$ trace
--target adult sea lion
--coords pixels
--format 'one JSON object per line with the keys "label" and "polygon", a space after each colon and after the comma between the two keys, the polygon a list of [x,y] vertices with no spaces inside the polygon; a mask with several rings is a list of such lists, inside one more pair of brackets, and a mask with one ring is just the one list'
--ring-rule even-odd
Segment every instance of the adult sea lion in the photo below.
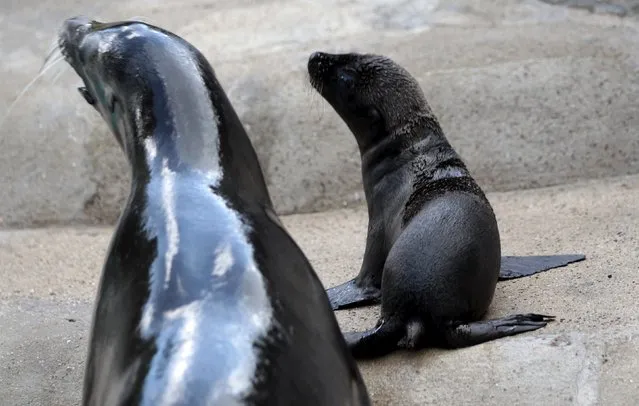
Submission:
{"label": "adult sea lion", "polygon": [[405,69],[386,57],[367,54],[332,54],[316,52],[309,57],[308,68],[311,84],[344,120],[356,138],[362,159],[363,185],[368,206],[369,222],[366,247],[360,273],[355,279],[327,290],[333,309],[359,306],[381,301],[382,313],[376,328],[365,332],[345,334],[355,357],[380,356],[399,346],[418,347],[430,343],[451,347],[462,347],[541,328],[554,317],[535,314],[517,315],[495,320],[481,321],[491,303],[498,280],[524,276],[584,259],[584,255],[572,255],[501,258],[500,234],[492,207],[459,156],[450,145],[416,81]]}
{"label": "adult sea lion", "polygon": [[206,58],[192,45],[176,35],[158,27],[134,21],[104,23],[77,16],[65,21],[59,33],[59,46],[64,57],[84,82],[80,94],[102,115],[129,160],[132,176],[131,190],[110,245],[99,285],[86,365],[83,405],[370,405],[368,394],[356,365],[346,345],[321,284],[304,254],[285,230],[275,212],[254,150],[240,121]]}

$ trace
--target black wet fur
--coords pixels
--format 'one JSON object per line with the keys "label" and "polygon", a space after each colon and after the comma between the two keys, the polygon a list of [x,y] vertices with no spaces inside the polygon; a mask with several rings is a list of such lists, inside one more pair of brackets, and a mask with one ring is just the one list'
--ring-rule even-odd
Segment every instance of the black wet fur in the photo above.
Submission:
{"label": "black wet fur", "polygon": [[578,257],[556,256],[534,257],[501,257],[500,234],[493,209],[460,157],[448,142],[418,83],[405,69],[386,57],[367,54],[331,54],[316,52],[308,60],[308,70],[312,85],[343,119],[355,137],[360,151],[363,183],[368,209],[369,224],[363,261],[358,276],[352,280],[327,290],[333,309],[352,307],[381,302],[381,313],[376,328],[363,332],[352,332],[344,334],[355,358],[377,357],[391,352],[403,343],[407,348],[419,348],[429,344],[462,347],[541,328],[552,318],[534,314],[508,316],[500,319],[481,321],[492,301],[498,280],[526,276],[575,261]]}
{"label": "black wet fur", "polygon": [[[405,206],[402,224],[405,225],[410,222],[415,215],[419,213],[424,205],[429,201],[443,194],[455,191],[472,193],[476,195],[480,198],[489,206],[491,206],[484,193],[474,180],[469,176],[439,179],[433,181],[432,178],[419,176],[414,184],[413,190]],[[455,161],[460,161],[456,158]]]}

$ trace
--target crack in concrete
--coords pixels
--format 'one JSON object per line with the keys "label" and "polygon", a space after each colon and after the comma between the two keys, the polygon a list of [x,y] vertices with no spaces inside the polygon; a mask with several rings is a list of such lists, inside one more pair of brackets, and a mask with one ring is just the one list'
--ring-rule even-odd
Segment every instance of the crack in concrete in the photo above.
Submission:
{"label": "crack in concrete", "polygon": [[[599,379],[602,363],[601,359],[604,352],[603,343],[586,343],[586,340],[582,339],[583,345],[582,349],[584,353],[582,366],[576,378],[576,391],[575,396],[576,404],[582,406],[598,405],[599,397]],[[576,334],[570,334],[574,336]]]}
{"label": "crack in concrete", "polygon": [[580,0],[540,0],[541,2],[552,5],[572,8],[583,9],[595,14],[608,14],[620,17],[625,17],[637,14],[639,11],[639,1],[634,0],[618,1]]}

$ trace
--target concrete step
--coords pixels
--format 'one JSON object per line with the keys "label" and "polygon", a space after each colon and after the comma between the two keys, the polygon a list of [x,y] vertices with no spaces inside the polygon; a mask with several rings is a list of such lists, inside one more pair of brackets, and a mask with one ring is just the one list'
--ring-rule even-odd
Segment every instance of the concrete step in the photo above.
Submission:
{"label": "concrete step", "polygon": [[[639,172],[635,104],[639,91],[637,75],[637,22],[556,7],[533,1],[502,0],[489,3],[471,0],[390,2],[337,0],[321,2],[285,1],[206,2],[117,1],[100,9],[85,0],[58,6],[49,0],[33,15],[29,14],[35,3],[29,0],[2,11],[1,21],[11,22],[1,30],[0,51],[7,56],[0,69],[4,84],[0,105],[5,107],[36,73],[51,37],[66,16],[82,13],[117,19],[139,15],[182,35],[200,48],[212,63],[254,142],[276,205],[281,214],[332,209],[361,202],[359,157],[353,137],[332,109],[307,84],[305,66],[308,55],[315,50],[343,51],[354,50],[387,54],[406,66],[419,80],[448,137],[458,149],[481,184],[488,190],[508,190],[543,186]],[[128,190],[128,171],[122,154],[100,118],[74,91],[80,80],[68,69],[54,84],[55,68],[18,102],[0,130],[0,145],[6,159],[0,160],[0,181],[5,187],[5,198],[0,201],[0,211],[5,227],[76,223],[113,224]],[[41,18],[34,36],[27,36],[36,18]]]}
{"label": "concrete step", "polygon": [[[488,195],[495,208],[502,236],[504,256],[584,252],[588,260],[531,277],[499,283],[488,318],[528,312],[556,315],[557,321],[540,330],[455,351],[425,350],[414,353],[400,352],[379,360],[359,363],[375,405],[481,404],[552,405],[631,405],[639,396],[636,374],[639,363],[639,349],[634,343],[639,336],[639,322],[635,302],[639,292],[637,234],[639,223],[635,208],[639,193],[639,175],[534,190],[492,193]],[[0,231],[0,325],[4,328],[0,338],[0,396],[6,404],[60,406],[78,403],[96,285],[112,231],[107,226]],[[325,286],[332,286],[357,274],[363,254],[366,226],[366,213],[362,207],[314,214],[285,216],[283,222],[308,256]],[[375,307],[336,312],[343,330],[367,328],[375,324],[379,309]]]}
{"label": "concrete step", "polygon": [[635,16],[639,11],[639,2],[636,0],[606,0],[602,1],[584,0],[540,0],[546,3],[561,6],[570,7],[587,10],[593,13],[605,14],[609,14],[623,17],[628,16]]}

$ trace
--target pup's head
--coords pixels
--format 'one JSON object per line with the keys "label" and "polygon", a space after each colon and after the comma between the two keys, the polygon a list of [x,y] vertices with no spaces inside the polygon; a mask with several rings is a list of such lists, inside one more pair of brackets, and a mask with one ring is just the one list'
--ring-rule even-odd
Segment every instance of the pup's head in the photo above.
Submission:
{"label": "pup's head", "polygon": [[335,110],[346,123],[355,136],[362,151],[389,135],[392,135],[418,117],[432,114],[421,89],[416,80],[403,68],[390,59],[379,55],[350,53],[346,54],[330,54],[316,51],[310,56],[307,67],[312,85]]}

